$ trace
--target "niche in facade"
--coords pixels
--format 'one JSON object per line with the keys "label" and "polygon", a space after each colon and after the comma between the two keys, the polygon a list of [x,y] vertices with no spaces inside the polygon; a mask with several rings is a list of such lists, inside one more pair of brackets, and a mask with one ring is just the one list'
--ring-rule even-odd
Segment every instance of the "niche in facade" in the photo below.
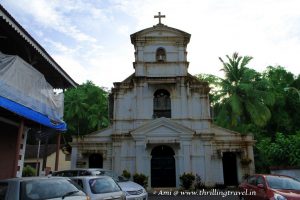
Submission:
{"label": "niche in facade", "polygon": [[160,48],[157,49],[156,54],[156,61],[159,62],[165,62],[166,60],[166,53],[165,49],[160,47]]}

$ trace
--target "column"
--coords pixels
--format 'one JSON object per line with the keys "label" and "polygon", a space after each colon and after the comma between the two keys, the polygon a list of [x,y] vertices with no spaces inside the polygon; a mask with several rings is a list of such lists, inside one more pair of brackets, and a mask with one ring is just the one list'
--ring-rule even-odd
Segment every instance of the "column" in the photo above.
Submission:
{"label": "column", "polygon": [[78,158],[77,159],[78,151],[78,147],[72,146],[71,159],[71,169],[75,169],[76,167],[77,160]]}

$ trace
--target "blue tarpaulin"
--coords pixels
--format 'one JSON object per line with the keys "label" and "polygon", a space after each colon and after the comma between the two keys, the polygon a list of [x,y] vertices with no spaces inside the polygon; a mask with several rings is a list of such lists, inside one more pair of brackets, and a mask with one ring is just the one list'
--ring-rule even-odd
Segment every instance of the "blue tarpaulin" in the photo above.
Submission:
{"label": "blue tarpaulin", "polygon": [[0,97],[0,106],[8,110],[26,118],[43,125],[57,130],[64,131],[67,129],[66,123],[62,122],[55,122],[49,119],[47,116],[33,110],[27,107],[10,100],[1,96]]}

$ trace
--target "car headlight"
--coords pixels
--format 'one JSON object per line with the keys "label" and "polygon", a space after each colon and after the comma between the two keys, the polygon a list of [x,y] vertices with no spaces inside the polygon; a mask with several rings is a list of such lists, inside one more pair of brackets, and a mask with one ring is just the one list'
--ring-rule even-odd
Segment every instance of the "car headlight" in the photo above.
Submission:
{"label": "car headlight", "polygon": [[281,194],[274,193],[274,199],[277,200],[287,200],[284,196],[280,195]]}
{"label": "car headlight", "polygon": [[130,194],[126,191],[124,191],[125,195],[126,196],[130,196]]}
{"label": "car headlight", "polygon": [[143,187],[143,193],[147,193],[147,192]]}

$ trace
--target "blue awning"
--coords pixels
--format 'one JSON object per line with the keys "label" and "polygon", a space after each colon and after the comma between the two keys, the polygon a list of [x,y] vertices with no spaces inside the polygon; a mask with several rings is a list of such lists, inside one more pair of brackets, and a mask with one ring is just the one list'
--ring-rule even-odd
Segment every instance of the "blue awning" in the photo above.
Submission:
{"label": "blue awning", "polygon": [[33,110],[29,108],[10,100],[1,96],[0,97],[0,106],[8,110],[26,118],[45,126],[61,131],[65,131],[67,130],[67,126],[65,122],[55,122],[49,119],[47,116]]}

